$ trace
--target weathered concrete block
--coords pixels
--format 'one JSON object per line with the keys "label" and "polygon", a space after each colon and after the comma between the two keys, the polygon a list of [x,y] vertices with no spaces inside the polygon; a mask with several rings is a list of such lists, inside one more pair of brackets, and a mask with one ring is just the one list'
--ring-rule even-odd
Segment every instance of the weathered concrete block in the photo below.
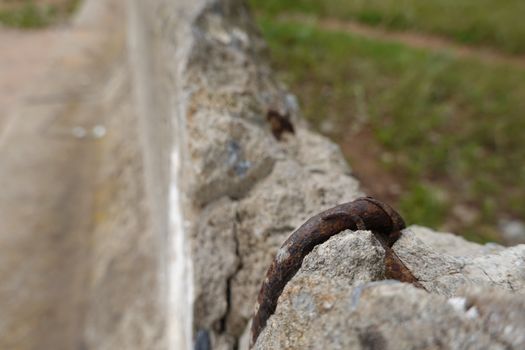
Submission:
{"label": "weathered concrete block", "polygon": [[342,349],[354,348],[359,349],[415,349],[439,347],[450,349],[487,349],[522,348],[525,341],[525,300],[522,295],[525,267],[525,245],[508,248],[490,245],[484,246],[469,242],[451,234],[440,234],[424,228],[412,227],[404,230],[402,237],[392,246],[395,252],[419,280],[426,290],[419,289],[411,285],[384,279],[382,271],[384,252],[369,232],[344,232],[319,245],[306,257],[300,270],[286,285],[275,312],[255,344],[255,349],[315,349],[319,348]]}

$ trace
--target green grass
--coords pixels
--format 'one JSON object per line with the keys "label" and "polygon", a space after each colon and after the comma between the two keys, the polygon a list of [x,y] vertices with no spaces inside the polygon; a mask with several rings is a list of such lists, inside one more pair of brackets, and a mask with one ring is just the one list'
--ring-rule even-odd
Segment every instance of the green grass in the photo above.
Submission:
{"label": "green grass", "polygon": [[251,0],[252,5],[258,10],[270,15],[286,12],[299,12],[324,17],[330,17],[346,20],[350,19],[373,25],[378,25],[399,30],[413,30],[445,36],[462,43],[489,46],[511,53],[525,53],[525,26],[522,18],[525,13],[525,1],[521,0],[424,0],[321,0]]}
{"label": "green grass", "polygon": [[65,2],[60,5],[37,4],[33,1],[28,0],[26,1],[18,1],[14,6],[4,7],[0,7],[0,24],[11,27],[32,29],[45,27],[56,23],[68,17],[76,8],[79,2],[78,0],[63,1]]}
{"label": "green grass", "polygon": [[300,98],[306,118],[319,128],[328,120],[336,126],[330,136],[340,142],[344,142],[345,136],[357,122],[364,123],[363,128],[369,129],[375,143],[379,144],[383,155],[376,161],[401,183],[403,192],[396,200],[408,222],[439,228],[450,221],[452,204],[462,203],[474,207],[479,213],[472,222],[446,225],[458,232],[479,232],[468,236],[481,241],[495,238],[497,218],[505,213],[525,220],[525,137],[525,72],[521,69],[499,65],[490,66],[473,60],[461,59],[411,48],[398,44],[382,42],[342,33],[319,30],[314,25],[277,21],[263,16],[259,22],[270,47],[274,66],[280,76]]}

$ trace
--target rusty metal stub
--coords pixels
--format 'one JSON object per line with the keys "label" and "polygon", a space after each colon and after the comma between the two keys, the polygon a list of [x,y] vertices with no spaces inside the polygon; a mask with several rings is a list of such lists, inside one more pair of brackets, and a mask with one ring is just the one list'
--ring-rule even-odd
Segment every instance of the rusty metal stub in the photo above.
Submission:
{"label": "rusty metal stub", "polygon": [[290,235],[280,248],[268,270],[266,276],[259,293],[255,313],[252,320],[250,348],[254,345],[259,335],[265,327],[268,319],[275,311],[278,299],[288,281],[294,276],[301,266],[305,256],[312,251],[315,246],[324,242],[334,235],[346,229],[355,230],[370,230],[385,249],[385,277],[411,283],[422,288],[418,281],[391,248],[401,234],[401,230],[405,228],[404,220],[395,210],[388,205],[370,197],[362,197],[353,201],[336,206],[312,217]]}
{"label": "rusty metal stub", "polygon": [[269,122],[272,133],[276,139],[280,141],[284,133],[289,133],[294,134],[295,130],[293,125],[290,120],[290,117],[288,113],[282,113],[275,109],[268,109],[266,116],[268,122]]}

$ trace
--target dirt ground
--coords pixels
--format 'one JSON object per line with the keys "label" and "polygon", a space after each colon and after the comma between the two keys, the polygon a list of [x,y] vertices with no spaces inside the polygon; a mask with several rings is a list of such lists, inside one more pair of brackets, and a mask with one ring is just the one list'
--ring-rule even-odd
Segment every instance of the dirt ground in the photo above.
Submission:
{"label": "dirt ground", "polygon": [[[0,23],[0,134],[5,121],[15,105],[21,101],[38,79],[42,79],[52,62],[53,54],[56,50],[57,44],[67,30],[67,26],[59,25],[53,27],[38,29],[20,29],[4,27]],[[0,10],[13,10],[18,9],[28,1],[24,0],[0,0]],[[36,0],[32,2],[38,6],[45,6],[49,5],[61,8],[69,5],[72,0]]]}
{"label": "dirt ground", "polygon": [[37,80],[42,79],[52,62],[53,54],[59,41],[65,30],[66,29],[60,29],[21,30],[4,28],[0,27],[0,130],[2,130],[8,117],[17,103],[22,103],[23,97],[27,93]]}
{"label": "dirt ground", "polygon": [[[124,0],[98,0],[87,3],[71,26],[33,31],[0,28],[0,194],[0,339],[0,349],[51,349],[130,348],[126,346],[107,347],[100,345],[128,334],[136,335],[138,344],[142,335],[136,323],[136,305],[155,305],[156,290],[152,281],[157,270],[150,266],[158,260],[152,253],[144,262],[134,252],[146,257],[141,250],[128,244],[143,244],[148,222],[140,208],[142,196],[140,152],[135,116],[132,106],[126,61]],[[127,269],[146,268],[131,280]],[[117,287],[114,282],[134,284]],[[134,332],[122,331],[125,327],[133,327]],[[130,232],[136,232],[136,238],[128,239]],[[158,314],[157,310],[148,310],[148,314]]]}

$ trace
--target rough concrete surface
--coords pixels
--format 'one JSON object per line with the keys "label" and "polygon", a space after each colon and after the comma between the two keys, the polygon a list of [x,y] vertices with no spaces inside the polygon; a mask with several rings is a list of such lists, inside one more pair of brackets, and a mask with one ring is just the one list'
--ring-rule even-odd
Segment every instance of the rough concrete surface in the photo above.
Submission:
{"label": "rough concrete surface", "polygon": [[[462,238],[451,235],[433,233],[428,229],[417,227],[413,227],[405,230],[400,240],[396,242],[393,248],[396,253],[428,291],[448,296],[453,296],[458,288],[468,285],[495,287],[513,292],[523,293],[525,280],[525,244],[507,248],[491,244],[483,246],[463,240]],[[440,237],[437,241],[431,237]],[[444,243],[445,239],[449,241],[448,245]],[[435,243],[439,248],[434,248]]]}
{"label": "rough concrete surface", "polygon": [[343,232],[317,247],[306,257],[300,270],[287,285],[280,298],[276,311],[259,337],[254,349],[435,349],[521,349],[525,343],[525,299],[523,295],[523,282],[525,278],[525,245],[507,248],[471,243],[451,234],[437,233],[425,228],[415,226],[404,230],[402,237],[392,246],[395,252],[420,281],[425,290],[396,281],[386,280],[381,269],[384,252],[369,232]]}
{"label": "rough concrete surface", "polygon": [[371,282],[351,285],[339,280],[319,277],[312,279],[303,276],[294,280],[286,289],[276,312],[256,343],[255,349],[463,349],[520,349],[525,345],[523,331],[525,324],[525,299],[499,291],[484,290],[480,292],[466,289],[453,298],[427,293],[410,285],[392,281]]}

